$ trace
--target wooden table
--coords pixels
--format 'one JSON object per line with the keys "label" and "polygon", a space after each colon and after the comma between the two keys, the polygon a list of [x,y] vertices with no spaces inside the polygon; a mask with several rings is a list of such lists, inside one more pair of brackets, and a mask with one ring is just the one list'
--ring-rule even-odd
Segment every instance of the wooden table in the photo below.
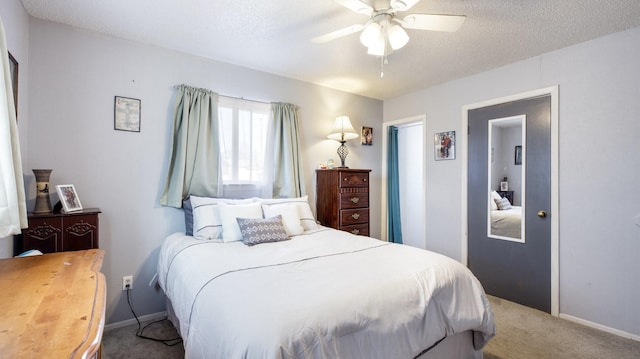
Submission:
{"label": "wooden table", "polygon": [[80,251],[55,253],[38,256],[4,259],[0,259],[0,356],[4,358],[98,358],[105,319],[106,284],[104,275],[100,271],[105,251],[98,249]]}

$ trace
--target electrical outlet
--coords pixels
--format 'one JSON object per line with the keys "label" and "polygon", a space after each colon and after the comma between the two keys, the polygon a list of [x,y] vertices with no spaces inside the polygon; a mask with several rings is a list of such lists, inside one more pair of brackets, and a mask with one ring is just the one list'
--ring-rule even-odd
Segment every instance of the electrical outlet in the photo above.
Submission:
{"label": "electrical outlet", "polygon": [[132,289],[133,277],[133,276],[129,275],[131,276],[124,276],[122,279],[122,290],[124,291]]}

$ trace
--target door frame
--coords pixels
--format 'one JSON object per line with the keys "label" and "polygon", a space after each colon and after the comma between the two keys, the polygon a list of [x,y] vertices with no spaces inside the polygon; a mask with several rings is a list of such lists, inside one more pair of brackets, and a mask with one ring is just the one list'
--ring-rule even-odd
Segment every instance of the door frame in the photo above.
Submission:
{"label": "door frame", "polygon": [[[380,240],[388,241],[387,231],[388,223],[387,213],[388,201],[388,192],[387,188],[388,180],[387,176],[388,164],[387,152],[388,142],[388,128],[391,126],[400,126],[404,124],[415,123],[421,122],[423,127],[423,157],[426,158],[427,147],[426,134],[426,114],[423,114],[392,121],[383,122],[381,138],[382,136],[382,168],[381,201]],[[423,178],[422,201],[426,214],[426,173],[426,161],[423,165]],[[425,234],[424,242],[426,248],[426,221],[424,221],[423,233]]]}
{"label": "door frame", "polygon": [[462,233],[461,260],[463,264],[468,266],[468,219],[467,215],[468,203],[468,112],[471,110],[541,96],[551,95],[551,121],[550,125],[551,135],[551,213],[550,217],[551,223],[551,315],[559,316],[559,206],[558,202],[559,186],[559,139],[558,124],[559,112],[558,85],[493,99],[462,106],[462,128],[467,130],[467,134],[462,136],[458,140],[463,150],[459,152],[462,163],[461,214]]}

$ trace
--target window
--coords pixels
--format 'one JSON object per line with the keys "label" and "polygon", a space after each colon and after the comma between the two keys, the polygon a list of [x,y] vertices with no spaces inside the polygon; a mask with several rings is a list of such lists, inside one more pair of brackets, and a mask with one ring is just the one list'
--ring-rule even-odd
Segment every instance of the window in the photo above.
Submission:
{"label": "window", "polygon": [[258,196],[261,186],[265,183],[267,174],[265,171],[267,147],[271,106],[268,104],[219,96],[219,130],[220,154],[225,196],[241,197]]}

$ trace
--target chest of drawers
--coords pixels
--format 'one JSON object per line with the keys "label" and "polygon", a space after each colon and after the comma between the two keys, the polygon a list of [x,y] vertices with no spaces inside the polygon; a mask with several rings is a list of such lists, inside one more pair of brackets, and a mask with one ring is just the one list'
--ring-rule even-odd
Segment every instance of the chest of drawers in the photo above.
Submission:
{"label": "chest of drawers", "polygon": [[322,225],[346,231],[355,234],[369,236],[369,174],[372,170],[364,169],[331,169],[329,170],[317,170],[316,204],[317,218]]}
{"label": "chest of drawers", "polygon": [[99,226],[98,215],[101,211],[95,207],[78,211],[63,213],[28,214],[29,227],[22,230],[22,234],[15,237],[14,251],[16,255],[31,249],[37,249],[44,253],[50,253],[66,251],[72,251],[99,248]]}

